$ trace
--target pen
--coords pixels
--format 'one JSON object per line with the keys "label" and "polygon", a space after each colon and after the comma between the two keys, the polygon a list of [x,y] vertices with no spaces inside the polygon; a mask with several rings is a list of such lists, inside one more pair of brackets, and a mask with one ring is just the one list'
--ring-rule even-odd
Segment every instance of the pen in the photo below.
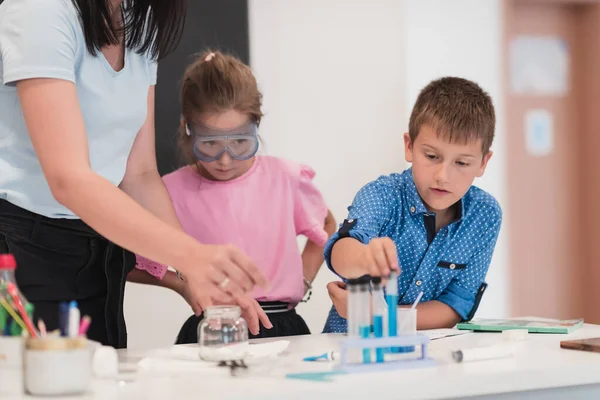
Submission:
{"label": "pen", "polygon": [[[24,322],[23,321],[15,311],[8,303],[4,298],[0,298],[0,303],[12,318],[12,321],[18,323],[16,324],[24,330],[26,330],[26,327]],[[5,335],[10,335],[12,336],[11,332],[14,330],[11,326],[13,324],[8,323],[8,319],[6,324],[5,331]]]}
{"label": "pen", "polygon": [[0,336],[3,335],[6,328],[7,321],[8,315],[3,306],[0,306]]}
{"label": "pen", "polygon": [[503,358],[509,357],[514,355],[515,350],[514,346],[508,345],[492,345],[494,346],[473,348],[458,350],[452,352],[452,356],[455,362],[459,363],[464,362],[485,360]]}
{"label": "pen", "polygon": [[38,329],[40,332],[41,339],[42,338],[46,338],[47,334],[47,330],[44,321],[41,319],[39,319],[38,322]]}
{"label": "pen", "polygon": [[90,317],[87,315],[85,315],[82,319],[79,327],[78,334],[80,336],[85,336],[89,327],[91,323],[91,317]]}
{"label": "pen", "polygon": [[7,289],[24,322],[27,330],[33,339],[38,337],[32,322],[23,305],[18,295],[17,289],[15,284],[11,282],[7,282]]}
{"label": "pen", "polygon": [[68,316],[69,312],[68,303],[62,301],[59,305],[59,327],[61,334],[61,336],[65,336],[64,337],[68,336],[68,326],[69,322],[68,321],[69,317]]}
{"label": "pen", "polygon": [[335,351],[332,350],[317,356],[312,356],[306,357],[302,360],[307,361],[333,361],[338,359],[339,357],[339,353]]}
{"label": "pen", "polygon": [[69,303],[68,314],[68,337],[76,337],[78,334],[80,326],[80,313],[77,302],[73,300]]}

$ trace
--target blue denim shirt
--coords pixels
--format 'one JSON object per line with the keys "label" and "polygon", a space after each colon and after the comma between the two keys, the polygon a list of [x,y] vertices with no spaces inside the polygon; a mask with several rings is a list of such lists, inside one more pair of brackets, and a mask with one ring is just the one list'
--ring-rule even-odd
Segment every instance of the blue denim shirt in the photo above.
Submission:
{"label": "blue denim shirt", "polygon": [[[412,169],[408,169],[402,173],[383,176],[367,184],[359,191],[350,207],[348,216],[337,233],[332,236],[325,248],[325,259],[329,268],[335,273],[331,265],[331,253],[333,245],[340,237],[340,231],[366,244],[372,239],[378,237],[390,237],[396,245],[401,273],[398,278],[399,305],[411,304],[423,290],[421,302],[436,300],[444,303],[453,308],[463,320],[471,320],[486,287],[485,279],[501,225],[502,211],[494,197],[473,185],[456,205],[458,213],[455,220],[435,233],[435,214],[428,213],[417,191],[412,174]],[[346,320],[338,315],[337,311],[332,306],[323,332],[347,332]]]}

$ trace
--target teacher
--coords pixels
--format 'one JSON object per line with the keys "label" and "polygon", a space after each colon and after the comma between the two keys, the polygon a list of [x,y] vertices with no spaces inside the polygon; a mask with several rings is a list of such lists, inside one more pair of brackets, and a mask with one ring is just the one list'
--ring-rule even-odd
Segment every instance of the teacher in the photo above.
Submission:
{"label": "teacher", "polygon": [[[183,274],[180,291],[194,308],[207,306],[211,299],[227,303],[251,291],[256,284],[266,285],[265,279],[249,258],[232,246],[203,245],[183,233],[157,169],[155,151],[154,98],[158,61],[177,46],[182,33],[186,9],[186,0],[5,0],[0,6],[0,253],[12,253],[17,261],[17,282],[23,294],[35,307],[35,318],[42,318],[50,331],[58,327],[58,303],[77,299],[81,313],[91,316],[90,338],[118,348],[126,347],[126,330],[123,315],[124,286],[128,275],[135,280],[135,257],[131,252],[171,266]],[[179,279],[172,273],[168,279]]]}

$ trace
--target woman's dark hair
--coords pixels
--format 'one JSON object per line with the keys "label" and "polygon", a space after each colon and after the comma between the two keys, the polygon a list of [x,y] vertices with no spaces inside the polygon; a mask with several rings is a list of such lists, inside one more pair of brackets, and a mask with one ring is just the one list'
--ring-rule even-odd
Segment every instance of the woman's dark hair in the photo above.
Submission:
{"label": "woman's dark hair", "polygon": [[124,26],[117,26],[111,18],[111,0],[72,0],[78,12],[82,25],[88,51],[94,55],[104,47],[118,43],[119,30],[125,30],[126,47],[142,54],[146,53],[155,60],[162,59],[176,48],[182,35],[185,22],[188,0],[123,0]]}

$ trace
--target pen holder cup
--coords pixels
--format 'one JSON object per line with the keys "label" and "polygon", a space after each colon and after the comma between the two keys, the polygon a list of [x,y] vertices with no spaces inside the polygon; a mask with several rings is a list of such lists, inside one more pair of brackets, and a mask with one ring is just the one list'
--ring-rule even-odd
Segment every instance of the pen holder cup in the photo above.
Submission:
{"label": "pen holder cup", "polygon": [[31,339],[27,341],[25,353],[25,386],[28,393],[35,395],[66,395],[79,394],[87,391],[90,387],[92,374],[92,348],[85,337],[73,338],[56,337],[43,339]]}
{"label": "pen holder cup", "polygon": [[0,398],[7,396],[19,396],[23,395],[24,389],[23,364],[24,354],[25,338],[21,337],[0,336],[0,376],[2,377],[0,387]]}

